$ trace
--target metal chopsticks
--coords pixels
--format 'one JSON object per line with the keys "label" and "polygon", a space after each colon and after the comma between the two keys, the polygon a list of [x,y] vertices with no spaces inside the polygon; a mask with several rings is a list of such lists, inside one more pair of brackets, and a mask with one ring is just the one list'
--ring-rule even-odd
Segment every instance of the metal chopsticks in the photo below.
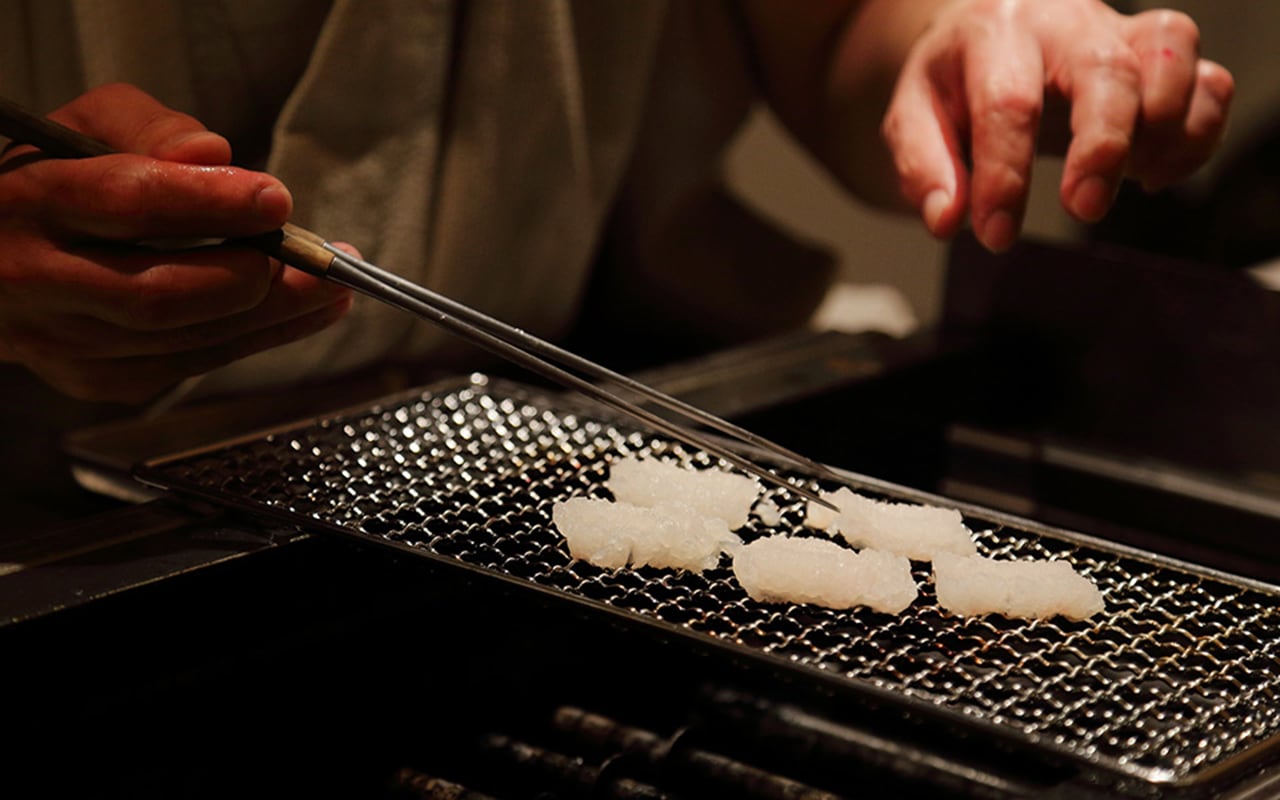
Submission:
{"label": "metal chopsticks", "polygon": [[[278,232],[241,240],[295,267],[335,282],[434,323],[526,369],[590,397],[661,432],[699,448],[759,478],[829,508],[835,508],[819,494],[784,479],[703,433],[669,420],[586,379],[608,381],[702,425],[706,425],[817,476],[839,481],[839,477],[822,465],[725,420],[396,275],[338,249],[318,235],[288,223]],[[103,143],[44,118],[36,116],[0,97],[0,132],[15,142],[34,145],[50,156],[75,158],[108,155],[113,151]]]}
{"label": "metal chopsticks", "polygon": [[655,429],[707,451],[744,470],[826,506],[831,505],[820,496],[784,480],[719,443],[633,403],[555,364],[562,363],[596,379],[611,381],[670,410],[771,453],[787,463],[798,465],[817,475],[838,481],[838,477],[824,466],[727,421],[491,317],[341,251],[326,243],[324,248],[335,255],[326,275],[329,279],[434,322],[463,337],[481,345],[516,364],[588,396]]}

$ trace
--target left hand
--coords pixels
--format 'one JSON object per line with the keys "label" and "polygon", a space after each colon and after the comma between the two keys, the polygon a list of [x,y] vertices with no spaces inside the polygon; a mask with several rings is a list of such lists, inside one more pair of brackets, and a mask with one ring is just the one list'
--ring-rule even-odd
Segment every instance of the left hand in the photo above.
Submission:
{"label": "left hand", "polygon": [[1097,0],[956,0],[942,9],[908,52],[882,126],[906,200],[919,212],[933,235],[948,237],[957,231],[967,212],[979,241],[996,252],[1012,245],[1021,227],[1046,98],[1060,97],[1070,107],[1069,136],[1059,196],[1068,213],[1085,222],[1097,221],[1109,208],[1123,179],[1129,176],[1154,191],[1188,175],[1210,157],[1223,133],[1234,87],[1231,76],[1222,66],[1199,57],[1199,30],[1189,17],[1174,11],[1152,11],[1126,17]]}

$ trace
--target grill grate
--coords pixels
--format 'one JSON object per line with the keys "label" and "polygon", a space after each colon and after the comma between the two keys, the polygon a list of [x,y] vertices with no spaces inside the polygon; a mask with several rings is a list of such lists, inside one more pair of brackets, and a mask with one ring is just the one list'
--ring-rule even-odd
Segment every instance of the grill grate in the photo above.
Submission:
{"label": "grill grate", "polygon": [[[725,566],[700,574],[644,568],[610,571],[572,560],[550,521],[551,505],[574,495],[609,496],[603,486],[610,458],[633,453],[677,460],[699,469],[714,461],[678,443],[634,429],[603,414],[539,398],[518,386],[475,376],[346,415],[149,464],[139,472],[145,480],[308,524],[318,523],[455,564],[463,564],[613,609],[799,671],[954,715],[957,719],[1063,755],[1119,780],[1190,787],[1268,754],[1280,740],[1280,605],[1272,588],[979,511],[965,513],[983,554],[1003,558],[1063,558],[1099,583],[1108,610],[1093,621],[1016,621],[997,616],[959,620],[936,606],[926,563],[914,565],[922,596],[902,615],[754,603]],[[782,509],[782,522],[770,529],[754,516],[739,534],[747,541],[780,530],[806,535],[803,504],[769,488],[764,494]],[[912,500],[912,493],[851,478],[849,484],[872,495]]]}

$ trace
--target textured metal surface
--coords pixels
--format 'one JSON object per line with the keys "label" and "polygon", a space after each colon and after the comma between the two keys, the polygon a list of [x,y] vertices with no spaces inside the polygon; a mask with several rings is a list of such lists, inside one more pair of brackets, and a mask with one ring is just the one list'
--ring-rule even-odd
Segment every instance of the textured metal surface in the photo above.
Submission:
{"label": "textured metal surface", "polygon": [[[997,616],[961,620],[942,611],[935,602],[927,564],[914,565],[922,596],[902,615],[756,603],[737,585],[727,564],[702,574],[644,568],[610,571],[572,560],[550,520],[551,505],[574,495],[609,496],[603,486],[611,459],[630,453],[678,460],[699,469],[712,465],[706,455],[590,411],[583,413],[477,376],[383,405],[148,465],[141,472],[146,480],[299,521],[335,528],[451,564],[459,563],[612,610],[778,666],[951,717],[954,722],[1042,748],[1123,782],[1192,787],[1254,762],[1280,743],[1280,603],[1275,589],[969,508],[965,515],[983,553],[1000,558],[1064,558],[1099,584],[1108,610],[1091,621],[1018,622]],[[746,541],[777,531],[803,532],[804,505],[771,488],[764,493],[783,509],[782,523],[769,529],[755,516],[740,533]],[[913,494],[850,477],[853,487],[873,495],[912,499]]]}

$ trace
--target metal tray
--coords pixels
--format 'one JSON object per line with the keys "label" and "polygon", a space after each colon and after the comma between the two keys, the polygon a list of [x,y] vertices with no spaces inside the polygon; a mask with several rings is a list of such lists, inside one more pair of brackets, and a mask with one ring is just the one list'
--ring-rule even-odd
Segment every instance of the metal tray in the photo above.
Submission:
{"label": "metal tray", "polygon": [[[144,482],[288,521],[304,528],[335,531],[570,600],[579,606],[657,628],[732,657],[746,658],[871,699],[1069,761],[1104,782],[1189,791],[1240,773],[1274,754],[1280,742],[1280,589],[850,474],[847,483],[859,491],[896,500],[960,507],[982,553],[994,558],[1064,558],[1100,585],[1108,609],[1091,621],[1017,621],[998,616],[961,619],[938,608],[927,564],[914,564],[921,597],[901,615],[753,602],[737,584],[727,563],[702,574],[646,568],[611,571],[573,561],[549,517],[553,504],[575,495],[603,496],[610,460],[627,453],[674,459],[700,469],[714,463],[707,455],[640,429],[586,403],[475,375],[386,399],[377,405],[147,463],[136,470]],[[803,531],[804,503],[771,488],[764,493],[783,510],[781,523],[769,529],[755,516],[739,533],[746,541],[778,531]],[[835,488],[794,472],[810,488]]]}

